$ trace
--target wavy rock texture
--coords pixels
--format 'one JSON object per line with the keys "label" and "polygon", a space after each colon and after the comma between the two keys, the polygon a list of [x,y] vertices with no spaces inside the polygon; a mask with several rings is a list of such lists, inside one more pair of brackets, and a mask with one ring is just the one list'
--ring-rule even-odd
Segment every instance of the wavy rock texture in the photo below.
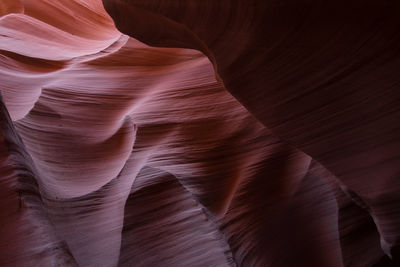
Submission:
{"label": "wavy rock texture", "polygon": [[0,87],[3,98],[1,102],[0,162],[1,266],[316,266],[398,266],[400,254],[400,74],[400,7],[396,1],[305,1],[223,0],[217,1],[105,0],[1,0],[0,8]]}

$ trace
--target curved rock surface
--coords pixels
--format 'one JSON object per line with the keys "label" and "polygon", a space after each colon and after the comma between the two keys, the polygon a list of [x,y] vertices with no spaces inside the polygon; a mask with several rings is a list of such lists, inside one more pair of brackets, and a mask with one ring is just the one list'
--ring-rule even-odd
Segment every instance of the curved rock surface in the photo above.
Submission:
{"label": "curved rock surface", "polygon": [[0,86],[2,97],[0,108],[0,210],[2,227],[0,231],[0,266],[280,266],[335,267],[396,266],[400,259],[400,39],[400,5],[395,1],[305,1],[223,0],[219,1],[109,0],[3,0],[0,4]]}

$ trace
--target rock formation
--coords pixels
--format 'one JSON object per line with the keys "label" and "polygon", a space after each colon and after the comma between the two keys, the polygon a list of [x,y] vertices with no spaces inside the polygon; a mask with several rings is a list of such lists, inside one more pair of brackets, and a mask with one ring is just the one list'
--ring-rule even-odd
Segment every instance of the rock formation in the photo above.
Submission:
{"label": "rock formation", "polygon": [[342,267],[398,266],[400,258],[400,4],[393,0],[343,0],[335,1],[281,0],[277,1],[255,0],[0,0],[0,124],[0,266],[203,266]]}

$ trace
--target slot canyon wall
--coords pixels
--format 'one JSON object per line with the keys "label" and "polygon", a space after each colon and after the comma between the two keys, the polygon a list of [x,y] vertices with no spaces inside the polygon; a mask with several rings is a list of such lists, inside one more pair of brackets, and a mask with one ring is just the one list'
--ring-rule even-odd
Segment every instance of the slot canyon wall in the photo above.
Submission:
{"label": "slot canyon wall", "polygon": [[338,0],[334,1],[290,0],[0,0],[0,266],[197,266],[356,267],[400,266],[400,2],[393,0]]}

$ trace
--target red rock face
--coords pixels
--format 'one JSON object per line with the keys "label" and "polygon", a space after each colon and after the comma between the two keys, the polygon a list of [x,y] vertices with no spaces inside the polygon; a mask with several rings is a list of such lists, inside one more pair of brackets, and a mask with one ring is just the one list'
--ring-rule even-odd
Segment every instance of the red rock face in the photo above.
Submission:
{"label": "red rock face", "polygon": [[328,266],[397,266],[399,261],[400,229],[400,74],[400,7],[396,1],[280,1],[248,0],[194,1],[128,0],[1,0],[0,5],[0,86],[2,97],[0,108],[0,266]]}

